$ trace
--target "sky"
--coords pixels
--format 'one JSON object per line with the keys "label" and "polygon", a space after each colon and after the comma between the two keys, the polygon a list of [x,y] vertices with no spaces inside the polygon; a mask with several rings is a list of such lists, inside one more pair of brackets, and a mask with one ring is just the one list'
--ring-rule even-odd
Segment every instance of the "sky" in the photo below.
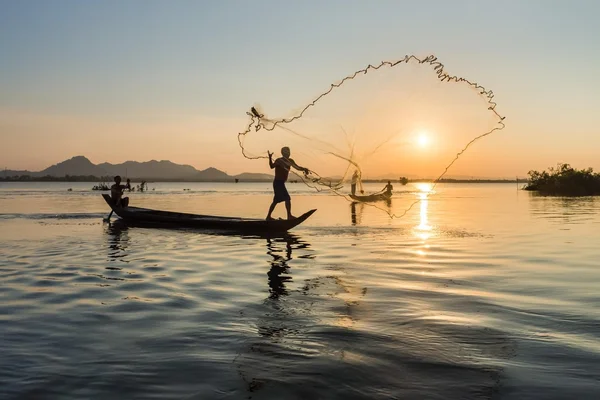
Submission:
{"label": "sky", "polygon": [[[505,117],[506,128],[477,143],[453,168],[453,174],[486,177],[512,177],[565,162],[580,168],[593,167],[600,171],[600,131],[596,122],[599,107],[600,79],[596,73],[600,60],[600,26],[594,18],[600,14],[599,1],[508,0],[500,2],[475,0],[439,1],[262,1],[164,1],[144,0],[88,2],[73,0],[0,0],[0,164],[1,168],[38,170],[77,155],[85,155],[94,163],[167,159],[201,169],[212,166],[230,173],[270,171],[263,161],[243,159],[236,137],[248,122],[246,113],[252,104],[283,116],[302,106],[342,77],[369,64],[400,59],[407,55],[436,55],[450,73],[471,79],[494,91],[498,112]],[[403,167],[402,173],[419,174],[419,162]]]}

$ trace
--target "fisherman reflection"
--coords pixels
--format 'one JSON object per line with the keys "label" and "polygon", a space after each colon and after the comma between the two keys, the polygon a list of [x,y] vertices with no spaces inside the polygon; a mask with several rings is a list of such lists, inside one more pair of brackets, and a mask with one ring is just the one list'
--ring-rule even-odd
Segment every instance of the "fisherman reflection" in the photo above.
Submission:
{"label": "fisherman reflection", "polygon": [[373,203],[366,203],[359,201],[352,201],[350,204],[351,218],[351,222],[353,226],[362,224],[362,218],[364,211],[366,205],[386,212],[391,215],[392,213],[392,202],[391,198],[387,198],[383,200],[384,207],[380,206],[381,202],[377,204]]}
{"label": "fisherman reflection", "polygon": [[[293,249],[303,249],[311,246],[307,243],[302,241],[297,237],[290,234],[283,235],[285,236],[274,238],[267,238],[267,254],[274,258],[270,261],[271,267],[267,274],[270,295],[269,298],[275,300],[282,296],[286,296],[289,294],[285,284],[293,280],[289,274],[290,268],[288,263],[292,258],[292,253]],[[303,255],[297,258],[311,258],[311,255]]]}
{"label": "fisherman reflection", "polygon": [[[108,224],[106,229],[108,236],[108,258],[111,260],[118,260],[124,262],[129,262],[124,258],[128,255],[126,251],[129,245],[128,227],[122,220],[117,220]],[[112,268],[108,267],[108,269],[116,269]]]}
{"label": "fisherman reflection", "polygon": [[386,212],[388,212],[389,215],[391,212],[392,201],[391,196],[390,198],[386,198],[384,201]]}
{"label": "fisherman reflection", "polygon": [[269,296],[259,304],[256,304],[244,311],[243,315],[251,319],[246,323],[250,326],[256,326],[256,335],[249,335],[244,346],[234,360],[238,373],[246,384],[248,398],[254,397],[265,382],[284,382],[297,371],[298,361],[309,360],[314,354],[311,345],[306,346],[298,342],[307,336],[308,329],[315,318],[311,313],[312,300],[304,296],[301,289],[288,286],[292,279],[290,275],[292,262],[301,264],[303,259],[313,259],[314,255],[309,244],[289,233],[281,236],[266,238],[266,252],[270,267],[268,274]]}
{"label": "fisherman reflection", "polygon": [[[364,208],[364,203],[355,202],[351,202],[350,206],[351,208],[351,217],[352,225],[360,225],[362,220],[362,216]],[[358,206],[358,211],[357,208],[357,204]]]}
{"label": "fisherman reflection", "polygon": [[[269,294],[266,304],[268,311],[257,320],[258,334],[262,337],[268,337],[272,339],[279,340],[283,339],[287,333],[294,332],[298,332],[302,324],[298,319],[289,320],[285,301],[280,303],[284,296],[289,296],[295,294],[285,286],[293,280],[290,274],[290,267],[288,263],[292,260],[293,251],[303,249],[310,248],[309,244],[302,241],[297,237],[289,234],[283,236],[267,239],[267,254],[273,259],[269,260],[271,267],[267,273],[269,289]],[[314,256],[309,253],[305,253],[295,258],[313,258]]]}

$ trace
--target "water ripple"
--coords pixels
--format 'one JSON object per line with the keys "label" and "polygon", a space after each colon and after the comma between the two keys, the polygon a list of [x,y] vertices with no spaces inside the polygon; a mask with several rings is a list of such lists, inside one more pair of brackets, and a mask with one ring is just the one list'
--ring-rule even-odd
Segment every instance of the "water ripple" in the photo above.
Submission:
{"label": "water ripple", "polygon": [[[373,209],[356,207],[354,223],[348,205],[326,195],[295,197],[294,208],[317,203],[320,215],[287,235],[272,238],[224,235],[187,229],[150,229],[117,222],[104,225],[101,198],[80,195],[76,203],[64,192],[54,197],[55,202],[66,202],[77,212],[66,214],[48,205],[40,194],[22,195],[41,211],[35,215],[13,210],[21,205],[3,191],[8,211],[0,216],[1,242],[0,255],[0,385],[2,398],[44,398],[329,399],[524,399],[595,399],[600,391],[600,296],[597,290],[599,249],[597,245],[598,202],[588,201],[574,203],[524,196],[496,185],[488,189],[452,189],[440,184],[436,198],[404,220],[389,220]],[[244,213],[239,211],[241,196],[223,196],[218,192],[170,196],[140,196],[137,200],[192,211],[262,215],[267,195],[244,196]],[[403,197],[419,195],[408,190]]]}

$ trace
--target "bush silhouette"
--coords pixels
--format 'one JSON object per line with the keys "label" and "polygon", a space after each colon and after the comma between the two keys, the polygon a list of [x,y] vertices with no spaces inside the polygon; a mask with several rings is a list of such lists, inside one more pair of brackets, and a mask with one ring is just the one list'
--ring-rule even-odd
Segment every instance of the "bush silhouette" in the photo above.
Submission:
{"label": "bush silhouette", "polygon": [[529,178],[529,183],[523,190],[535,191],[545,195],[572,196],[585,196],[600,195],[600,173],[594,173],[592,168],[580,170],[573,168],[568,164],[558,164],[556,168],[551,167],[546,171],[541,172],[533,170],[528,172]]}

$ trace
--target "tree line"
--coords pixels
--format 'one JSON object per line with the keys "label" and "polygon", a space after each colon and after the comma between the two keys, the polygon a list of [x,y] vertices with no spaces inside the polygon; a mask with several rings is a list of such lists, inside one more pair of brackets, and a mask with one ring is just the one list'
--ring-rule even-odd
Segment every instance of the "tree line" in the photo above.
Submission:
{"label": "tree line", "polygon": [[29,181],[34,182],[89,182],[112,181],[114,177],[110,176],[99,177],[92,175],[68,175],[68,174],[62,177],[58,177],[49,175],[41,176],[21,175],[7,176],[1,177],[0,180],[4,181],[19,182]]}

